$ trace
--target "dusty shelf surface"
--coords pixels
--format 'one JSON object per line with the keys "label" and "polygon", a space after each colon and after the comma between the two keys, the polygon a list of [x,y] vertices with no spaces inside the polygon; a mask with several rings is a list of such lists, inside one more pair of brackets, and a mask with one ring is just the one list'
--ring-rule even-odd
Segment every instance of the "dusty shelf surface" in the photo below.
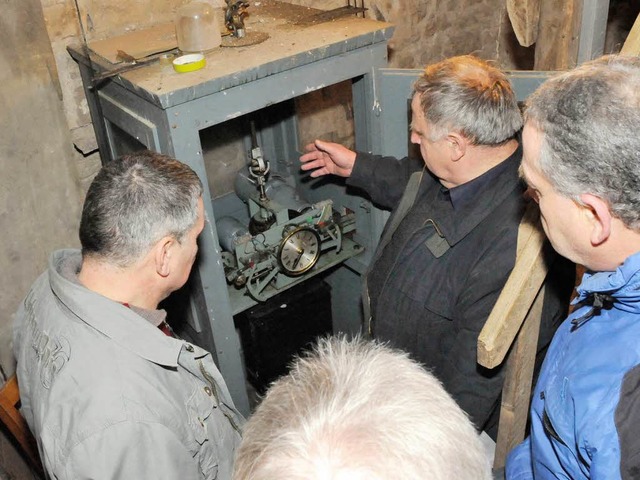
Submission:
{"label": "dusty shelf surface", "polygon": [[[322,11],[317,9],[268,0],[251,3],[245,25],[248,34],[257,33],[269,35],[265,41],[253,45],[234,47],[220,47],[205,53],[206,66],[200,70],[186,73],[176,73],[170,63],[158,63],[138,68],[121,74],[110,80],[120,83],[144,97],[164,107],[216,92],[319,60],[388,40],[393,32],[393,26],[387,23],[353,16],[349,16],[314,24],[297,24]],[[107,61],[99,62],[94,60],[94,68],[100,71],[116,67]],[[70,51],[75,58],[84,57],[82,49],[71,47]]]}

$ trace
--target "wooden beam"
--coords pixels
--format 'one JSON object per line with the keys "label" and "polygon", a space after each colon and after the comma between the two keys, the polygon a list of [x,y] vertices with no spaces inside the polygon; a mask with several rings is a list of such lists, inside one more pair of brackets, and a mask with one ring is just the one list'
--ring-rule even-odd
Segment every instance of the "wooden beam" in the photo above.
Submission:
{"label": "wooden beam", "polygon": [[518,250],[515,265],[497,301],[478,338],[477,353],[477,362],[487,368],[494,368],[502,363],[535,299],[546,276],[548,267],[543,255],[546,237],[537,219],[538,213],[537,205],[531,204],[528,209],[519,228],[518,237]]}
{"label": "wooden beam", "polygon": [[636,19],[636,20],[622,48],[620,53],[626,55],[640,55],[640,14]]}
{"label": "wooden beam", "polygon": [[494,457],[494,468],[500,468],[504,467],[507,454],[524,439],[526,430],[530,399],[534,366],[544,299],[544,287],[541,287],[527,315],[507,360],[505,376],[502,393],[498,435]]}
{"label": "wooden beam", "polygon": [[20,400],[19,395],[19,388],[16,375],[12,375],[0,389],[0,421],[14,437],[20,447],[20,451],[33,469],[39,474],[39,478],[44,478],[43,468],[39,456],[37,443],[30,430],[26,421],[20,413],[17,406]]}
{"label": "wooden beam", "polygon": [[541,0],[539,26],[535,52],[534,70],[564,70],[576,67],[579,44],[579,35],[582,18],[582,0]]}
{"label": "wooden beam", "polygon": [[504,467],[507,453],[524,439],[527,421],[533,374],[544,298],[544,280],[548,271],[548,266],[543,255],[546,242],[546,238],[539,221],[539,211],[537,205],[532,202],[528,206],[519,226],[518,233],[516,263],[488,319],[479,336],[477,349],[478,363],[488,368],[494,368],[502,363],[508,352],[509,354],[505,367],[505,375],[501,400],[499,427],[494,460],[494,468]]}
{"label": "wooden beam", "polygon": [[528,47],[535,43],[537,39],[539,26],[540,6],[540,0],[506,0],[507,12],[517,39],[521,46]]}

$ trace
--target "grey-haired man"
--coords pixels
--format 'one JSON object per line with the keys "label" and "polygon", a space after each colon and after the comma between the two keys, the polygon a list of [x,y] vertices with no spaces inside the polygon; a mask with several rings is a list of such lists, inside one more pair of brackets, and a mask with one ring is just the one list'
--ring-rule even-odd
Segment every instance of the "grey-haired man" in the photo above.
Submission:
{"label": "grey-haired man", "polygon": [[243,419],[234,408],[228,390],[208,351],[174,337],[165,323],[165,312],[157,309],[158,303],[185,283],[197,254],[197,238],[205,224],[201,181],[189,167],[172,158],[145,150],[105,164],[92,182],[85,201],[80,228],[81,251],[63,250],[52,253],[48,270],[34,284],[15,317],[14,344],[23,413],[38,442],[44,467],[52,478],[129,478],[229,479]]}
{"label": "grey-haired man", "polygon": [[[515,262],[518,226],[526,204],[518,172],[521,156],[518,135],[523,122],[513,91],[505,73],[473,56],[460,56],[429,65],[415,83],[412,101],[411,142],[420,147],[421,158],[398,159],[351,151],[340,145],[317,140],[301,158],[303,170],[313,170],[311,176],[330,174],[348,177],[347,185],[364,189],[376,204],[393,211],[367,273],[363,302],[366,319],[374,336],[408,352],[432,371],[481,430],[487,430],[495,438],[498,406],[503,380],[503,369],[486,370],[477,364],[477,338],[504,285]],[[539,346],[543,350],[564,313],[573,281],[569,280],[560,288],[547,288]]]}

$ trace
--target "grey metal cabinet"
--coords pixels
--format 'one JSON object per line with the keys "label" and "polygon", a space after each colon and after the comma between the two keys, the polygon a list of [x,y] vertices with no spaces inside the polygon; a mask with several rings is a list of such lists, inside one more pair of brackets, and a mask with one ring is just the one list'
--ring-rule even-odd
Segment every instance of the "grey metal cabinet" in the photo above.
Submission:
{"label": "grey metal cabinet", "polygon": [[[253,113],[268,112],[267,126],[259,130],[266,156],[288,158],[287,174],[301,176],[298,167],[292,167],[292,159],[299,157],[295,125],[295,114],[287,102],[300,95],[343,81],[352,81],[356,146],[360,150],[373,150],[379,147],[377,74],[387,61],[387,44],[394,27],[385,23],[352,17],[315,25],[299,26],[286,23],[273,8],[278,2],[261,2],[263,6],[254,10],[253,21],[261,22],[271,37],[262,44],[235,49],[221,49],[207,54],[207,66],[201,70],[184,74],[175,73],[170,65],[155,64],[124,73],[98,85],[91,83],[94,74],[108,68],[108,63],[89,59],[84,48],[69,47],[69,52],[79,65],[103,161],[108,161],[131,149],[144,147],[174,156],[190,165],[203,180],[205,198],[211,198],[207,178],[217,173],[206,170],[200,133],[204,130]],[[189,315],[195,341],[212,352],[240,411],[246,414],[249,410],[239,343],[233,322],[234,307],[229,297],[215,221],[217,212],[212,201],[205,202],[206,226],[200,237],[200,255],[190,280]],[[343,184],[327,182],[325,186],[303,186],[311,196],[335,198],[355,212],[359,241],[364,247],[365,253],[349,260],[344,272],[336,271],[332,275],[346,285],[337,289],[338,303],[333,309],[343,314],[357,315],[359,307],[359,279],[385,219],[365,200],[347,193]],[[302,7],[287,5],[288,12]],[[222,198],[219,208],[226,208]]]}

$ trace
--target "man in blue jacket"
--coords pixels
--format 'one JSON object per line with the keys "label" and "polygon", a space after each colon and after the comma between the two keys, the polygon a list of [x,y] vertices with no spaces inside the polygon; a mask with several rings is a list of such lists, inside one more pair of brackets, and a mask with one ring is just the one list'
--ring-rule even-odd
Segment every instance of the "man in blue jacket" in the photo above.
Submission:
{"label": "man in blue jacket", "polygon": [[587,271],[578,290],[574,311],[556,332],[541,371],[532,401],[530,436],[510,454],[507,463],[507,479],[640,479],[640,273],[640,58],[606,56],[549,80],[529,99],[523,135],[524,152],[521,172],[540,207],[543,226],[554,248],[561,254],[586,267]]}

